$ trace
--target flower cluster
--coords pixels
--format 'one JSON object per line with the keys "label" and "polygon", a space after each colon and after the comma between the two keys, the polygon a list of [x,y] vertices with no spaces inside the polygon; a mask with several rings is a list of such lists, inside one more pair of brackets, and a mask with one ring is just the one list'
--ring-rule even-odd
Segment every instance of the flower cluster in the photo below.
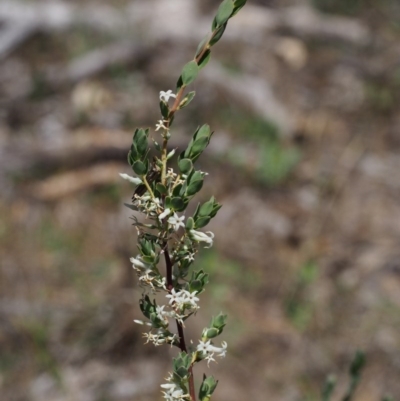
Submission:
{"label": "flower cluster", "polygon": [[[175,113],[189,105],[195,96],[195,92],[184,93],[210,59],[212,46],[220,40],[230,19],[245,5],[246,0],[223,0],[213,21],[210,35],[199,45],[193,60],[184,65],[175,90],[160,91],[159,100],[161,116],[153,130],[162,138],[160,143],[153,139],[155,152],[150,150],[150,129],[139,128],[135,130],[128,156],[128,162],[135,175],[120,174],[122,178],[135,185],[132,203],[126,205],[135,213],[132,218],[138,234],[138,254],[130,259],[141,285],[145,290],[139,305],[145,319],[134,321],[150,329],[144,335],[146,342],[159,346],[165,344],[178,347],[181,352],[173,361],[173,371],[162,386],[164,398],[169,401],[196,401],[193,371],[194,365],[205,359],[209,364],[215,356],[224,357],[228,348],[225,341],[218,347],[213,344],[213,339],[221,334],[226,323],[226,315],[220,314],[213,318],[210,325],[203,330],[197,347],[187,345],[184,334],[184,322],[199,310],[199,297],[208,282],[208,275],[202,270],[195,270],[192,266],[200,247],[209,248],[214,244],[214,233],[202,230],[216,215],[221,207],[214,197],[198,205],[190,216],[188,206],[196,194],[202,189],[206,173],[195,168],[195,163],[208,146],[213,133],[207,124],[197,128],[186,148],[175,157],[175,149],[168,148]],[[204,377],[198,392],[199,401],[209,401],[217,385],[217,381],[212,376]],[[173,169],[168,165],[174,156],[177,169]],[[169,331],[174,320],[177,326],[177,333]],[[166,297],[155,297],[155,292],[164,292]]]}

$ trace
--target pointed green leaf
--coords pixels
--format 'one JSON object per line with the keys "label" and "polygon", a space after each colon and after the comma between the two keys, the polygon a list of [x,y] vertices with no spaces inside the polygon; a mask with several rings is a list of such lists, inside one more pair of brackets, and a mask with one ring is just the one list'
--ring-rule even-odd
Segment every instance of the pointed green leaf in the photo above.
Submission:
{"label": "pointed green leaf", "polygon": [[200,218],[196,220],[195,225],[196,229],[204,227],[210,222],[211,218],[207,216],[208,217],[200,217]]}
{"label": "pointed green leaf", "polygon": [[199,213],[198,213],[200,217],[209,216],[213,209],[214,202],[212,198],[210,201],[206,202],[200,206],[199,211]]}
{"label": "pointed green leaf", "polygon": [[187,196],[191,196],[195,194],[200,191],[203,185],[203,179],[195,181],[194,181],[189,184],[187,188],[186,193]]}
{"label": "pointed green leaf", "polygon": [[169,109],[168,104],[162,101],[160,101],[160,110],[162,115],[164,119],[167,119],[169,114]]}
{"label": "pointed green leaf", "polygon": [[234,10],[231,16],[232,17],[237,14],[240,10],[245,5],[247,0],[234,0]]}
{"label": "pointed green leaf", "polygon": [[222,37],[227,25],[228,24],[224,24],[216,30],[211,40],[210,41],[210,46],[212,46],[218,42],[221,38]]}
{"label": "pointed green leaf", "polygon": [[217,203],[216,202],[213,206],[213,209],[211,213],[210,212],[210,217],[212,218],[216,216],[217,212],[221,209],[222,205]]}
{"label": "pointed green leaf", "polygon": [[202,137],[194,141],[194,142],[191,149],[190,155],[192,159],[195,158],[197,159],[200,155],[205,149],[208,146],[209,142],[209,138],[207,137]]}
{"label": "pointed green leaf", "polygon": [[[177,91],[183,86],[183,82],[182,77],[181,75],[178,79],[177,84]],[[171,123],[170,124],[171,126]]]}
{"label": "pointed green leaf", "polygon": [[180,103],[178,107],[178,109],[181,109],[185,107],[190,104],[190,103],[193,99],[195,95],[195,91],[191,91],[193,92],[189,92]]}
{"label": "pointed green leaf", "polygon": [[209,49],[205,51],[205,52],[201,58],[198,62],[199,69],[201,69],[205,67],[208,63],[210,61],[211,55],[211,50]]}
{"label": "pointed green leaf", "polygon": [[209,125],[207,124],[205,124],[199,128],[195,135],[195,138],[196,140],[203,137],[211,137],[211,130]]}

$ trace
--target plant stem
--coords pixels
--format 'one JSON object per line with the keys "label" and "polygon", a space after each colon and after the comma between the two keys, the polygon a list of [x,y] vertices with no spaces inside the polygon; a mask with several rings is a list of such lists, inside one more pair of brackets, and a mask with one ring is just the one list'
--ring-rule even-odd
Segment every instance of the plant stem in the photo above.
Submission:
{"label": "plant stem", "polygon": [[164,186],[166,182],[167,158],[167,151],[168,139],[165,137],[164,136],[162,151],[161,159],[162,161],[161,184],[162,183]]}
{"label": "plant stem", "polygon": [[145,175],[144,174],[141,178],[143,182],[146,187],[146,188],[150,195],[153,199],[155,198],[154,194],[149,184]]}
{"label": "plant stem", "polygon": [[[167,288],[169,292],[173,289],[172,272],[172,268],[173,268],[168,248],[168,244],[166,242],[163,247],[164,251],[166,265],[167,283]],[[187,349],[185,340],[183,326],[177,319],[176,321],[179,338],[179,346],[182,351],[187,353]],[[195,387],[194,382],[193,369],[191,365],[188,372],[190,373],[189,380],[189,390],[191,401],[196,401]]]}

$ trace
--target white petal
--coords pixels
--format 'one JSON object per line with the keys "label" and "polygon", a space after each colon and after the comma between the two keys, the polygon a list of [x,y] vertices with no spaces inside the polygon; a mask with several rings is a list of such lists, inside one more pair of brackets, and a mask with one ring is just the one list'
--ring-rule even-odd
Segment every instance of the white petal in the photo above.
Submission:
{"label": "white petal", "polygon": [[136,185],[138,185],[142,183],[142,181],[141,179],[137,177],[133,177],[127,174],[123,173],[119,173],[119,174],[121,177],[122,178],[129,181],[130,182]]}

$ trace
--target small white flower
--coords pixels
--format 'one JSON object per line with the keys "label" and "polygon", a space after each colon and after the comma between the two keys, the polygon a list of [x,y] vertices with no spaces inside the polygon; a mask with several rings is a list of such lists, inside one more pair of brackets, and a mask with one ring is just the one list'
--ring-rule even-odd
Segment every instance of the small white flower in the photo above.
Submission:
{"label": "small white flower", "polygon": [[200,242],[204,242],[209,245],[205,248],[210,248],[213,244],[214,233],[213,235],[213,233],[209,231],[205,233],[191,229],[189,232],[190,237],[196,241]]}
{"label": "small white flower", "polygon": [[170,129],[166,126],[165,127],[165,123],[166,123],[168,122],[164,120],[160,120],[159,120],[157,125],[156,123],[156,127],[155,131],[157,131],[161,129],[166,130]]}
{"label": "small white flower", "polygon": [[169,224],[171,224],[173,227],[174,231],[178,231],[180,227],[185,227],[185,225],[183,222],[185,218],[185,216],[182,216],[180,217],[175,213],[167,220]]}
{"label": "small white flower", "polygon": [[161,101],[168,102],[168,101],[170,97],[175,98],[176,98],[176,95],[171,91],[173,90],[169,90],[165,92],[164,91],[160,91],[160,95],[159,96]]}
{"label": "small white flower", "polygon": [[197,291],[195,291],[191,293],[187,291],[186,290],[187,295],[186,298],[187,302],[189,302],[193,307],[197,307],[197,303],[199,300],[199,298],[195,296],[197,293]]}
{"label": "small white flower", "polygon": [[169,304],[171,305],[175,303],[180,304],[182,301],[181,296],[181,292],[176,292],[174,288],[173,288],[170,293],[165,296],[170,299]]}
{"label": "small white flower", "polygon": [[142,184],[142,180],[141,179],[137,177],[133,177],[127,174],[123,173],[119,173],[119,174],[121,177],[122,178],[129,181],[130,182],[136,185]]}
{"label": "small white flower", "polygon": [[158,218],[160,221],[164,219],[166,217],[171,213],[171,210],[168,208],[164,210],[165,211],[161,213],[158,217]]}

